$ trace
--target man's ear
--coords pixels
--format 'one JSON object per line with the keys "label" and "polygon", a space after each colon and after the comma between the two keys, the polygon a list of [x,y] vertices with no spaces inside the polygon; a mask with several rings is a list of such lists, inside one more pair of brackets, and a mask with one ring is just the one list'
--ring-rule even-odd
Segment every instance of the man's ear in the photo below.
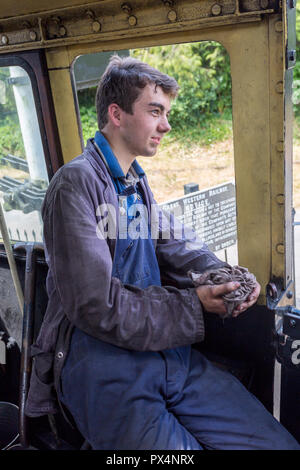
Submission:
{"label": "man's ear", "polygon": [[122,111],[118,104],[114,103],[112,103],[108,106],[108,110],[107,112],[109,120],[117,127],[121,127],[120,126],[121,113]]}

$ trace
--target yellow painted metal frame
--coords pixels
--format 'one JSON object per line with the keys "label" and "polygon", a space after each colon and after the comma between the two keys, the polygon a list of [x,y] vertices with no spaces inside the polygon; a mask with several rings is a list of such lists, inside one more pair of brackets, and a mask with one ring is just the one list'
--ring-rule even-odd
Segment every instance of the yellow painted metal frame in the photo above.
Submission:
{"label": "yellow painted metal frame", "polygon": [[195,22],[182,28],[169,22],[166,29],[159,27],[149,35],[148,29],[134,31],[134,25],[128,34],[124,33],[121,39],[115,32],[98,39],[85,37],[84,41],[56,41],[55,46],[45,45],[46,57],[64,161],[68,161],[80,153],[82,148],[71,74],[72,62],[81,54],[103,51],[127,49],[174,43],[208,40],[218,41],[226,48],[230,56],[232,80],[233,129],[236,185],[239,263],[255,273],[262,286],[262,293],[259,303],[265,303],[265,286],[273,276],[280,277],[287,283],[292,276],[291,267],[292,247],[286,235],[293,228],[286,225],[286,212],[290,210],[292,188],[287,185],[285,181],[291,181],[291,166],[285,162],[291,162],[291,155],[287,155],[284,116],[284,84],[286,28],[284,8],[282,12],[263,15],[253,15],[239,20],[237,15],[230,20],[206,21]]}

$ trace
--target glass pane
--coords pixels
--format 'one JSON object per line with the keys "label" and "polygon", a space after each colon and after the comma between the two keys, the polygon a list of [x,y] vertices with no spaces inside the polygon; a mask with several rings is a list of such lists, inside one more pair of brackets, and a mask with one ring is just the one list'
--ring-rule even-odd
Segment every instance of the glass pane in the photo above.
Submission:
{"label": "glass pane", "polygon": [[48,178],[41,138],[30,79],[26,71],[18,66],[0,67],[0,196],[5,216],[6,223],[11,240],[34,241],[42,241],[42,224],[40,210],[48,184]]}
{"label": "glass pane", "polygon": [[[231,264],[237,264],[235,181],[231,105],[231,77],[229,55],[220,43],[203,41],[196,43],[177,44],[125,51],[116,51],[120,55],[131,55],[176,78],[180,86],[179,96],[173,103],[170,119],[172,130],[163,140],[156,155],[152,158],[138,157],[139,162],[146,173],[156,201],[165,208],[170,210],[188,225],[192,226],[213,251],[222,259],[226,259]],[[95,104],[96,86],[114,51],[110,52],[85,55],[78,58],[74,65],[74,71],[84,144],[93,135],[97,129],[97,118]],[[84,76],[80,74],[80,70],[84,70]]]}

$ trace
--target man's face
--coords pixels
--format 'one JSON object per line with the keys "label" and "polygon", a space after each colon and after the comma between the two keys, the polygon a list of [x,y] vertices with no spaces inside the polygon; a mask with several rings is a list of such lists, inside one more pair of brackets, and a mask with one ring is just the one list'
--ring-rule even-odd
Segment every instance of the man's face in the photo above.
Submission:
{"label": "man's face", "polygon": [[154,156],[162,138],[166,133],[170,131],[171,127],[168,122],[168,118],[171,106],[171,100],[170,96],[164,93],[161,87],[149,84],[142,91],[132,107],[133,113],[132,115],[122,111],[121,116],[120,134],[125,145],[128,151],[133,157],[140,156]]}

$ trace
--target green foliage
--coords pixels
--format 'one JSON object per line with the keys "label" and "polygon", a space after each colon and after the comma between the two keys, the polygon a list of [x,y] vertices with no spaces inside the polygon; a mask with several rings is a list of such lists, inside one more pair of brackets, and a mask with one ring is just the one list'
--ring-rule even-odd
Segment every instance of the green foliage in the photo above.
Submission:
{"label": "green foliage", "polygon": [[[25,156],[25,151],[21,132],[17,116],[11,115],[12,116],[7,116],[3,119],[0,120],[0,157],[9,153],[10,153],[16,156]],[[1,110],[0,115],[1,117]]]}
{"label": "green foliage", "polygon": [[[194,43],[154,47],[143,49],[136,49],[131,51],[131,55],[142,60],[175,78],[181,87],[180,92],[173,104],[170,119],[173,130],[170,135],[179,138],[184,134],[191,140],[200,140],[204,143],[208,143],[214,140],[220,140],[227,136],[229,127],[231,133],[231,81],[229,57],[225,49],[217,42],[199,42]],[[95,101],[96,87],[78,91],[78,98],[84,142],[93,135],[97,129],[97,119],[95,107]],[[226,117],[221,117],[227,113]]]}
{"label": "green foliage", "polygon": [[294,121],[293,136],[294,140],[298,145],[300,142],[300,115],[297,115],[296,113]]}
{"label": "green foliage", "polygon": [[87,139],[93,137],[98,128],[97,121],[97,115],[95,105],[95,96],[97,87],[92,87],[78,91],[78,100],[80,112],[81,119],[81,123],[82,131],[84,142],[86,144]]}
{"label": "green foliage", "polygon": [[184,129],[181,127],[173,129],[171,133],[165,136],[162,142],[162,147],[168,146],[168,144],[173,142],[182,143],[187,146],[194,143],[201,145],[209,145],[214,142],[220,142],[232,136],[232,116],[229,110],[220,115],[216,115],[208,116],[202,123],[198,123],[196,126],[192,126]]}
{"label": "green foliage", "polygon": [[1,90],[2,92],[0,102],[0,158],[4,155],[10,153],[17,156],[24,156],[25,152],[16,108],[12,87],[7,84],[6,80],[9,76],[9,68],[4,67],[0,69],[0,79],[2,86]]}
{"label": "green foliage", "polygon": [[131,55],[143,61],[176,79],[180,87],[180,92],[173,105],[170,120],[171,125],[177,129],[186,129],[203,123],[211,116],[222,113],[226,110],[231,108],[231,81],[229,57],[225,49],[217,42],[199,42],[193,43],[171,45],[132,50]]}

